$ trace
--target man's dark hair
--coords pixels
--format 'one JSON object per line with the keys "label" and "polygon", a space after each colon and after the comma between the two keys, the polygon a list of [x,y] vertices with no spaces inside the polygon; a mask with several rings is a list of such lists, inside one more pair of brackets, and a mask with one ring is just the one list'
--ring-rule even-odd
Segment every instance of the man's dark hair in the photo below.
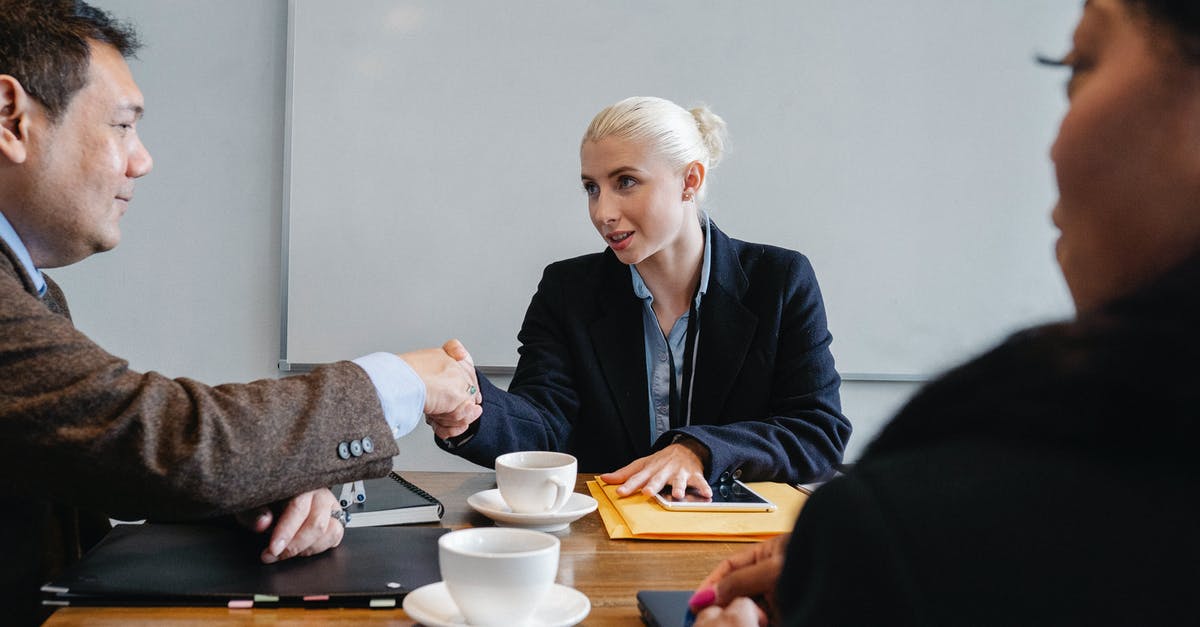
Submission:
{"label": "man's dark hair", "polygon": [[140,46],[135,32],[131,26],[117,21],[111,15],[80,0],[0,0],[0,73],[14,77],[33,98],[43,106],[52,121],[57,121],[77,92],[87,84],[90,56],[89,41],[96,41],[112,45],[125,57],[132,57]]}

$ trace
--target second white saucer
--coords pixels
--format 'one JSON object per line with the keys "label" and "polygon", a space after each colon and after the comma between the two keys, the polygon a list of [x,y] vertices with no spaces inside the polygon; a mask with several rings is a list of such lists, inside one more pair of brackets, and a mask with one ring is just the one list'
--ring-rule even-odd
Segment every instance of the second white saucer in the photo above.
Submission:
{"label": "second white saucer", "polygon": [[559,531],[567,528],[570,523],[596,510],[598,505],[596,500],[590,496],[573,492],[562,508],[557,512],[545,513],[514,513],[501,496],[497,488],[474,493],[467,500],[468,505],[478,512],[492,519],[500,526],[509,526],[526,528],[541,531]]}
{"label": "second white saucer", "polygon": [[[410,618],[427,627],[467,627],[465,620],[450,594],[444,582],[438,582],[420,587],[406,595],[402,603],[403,608]],[[567,627],[578,624],[590,613],[590,601],[583,593],[566,586],[554,584],[546,598],[539,605],[528,623],[532,627]]]}

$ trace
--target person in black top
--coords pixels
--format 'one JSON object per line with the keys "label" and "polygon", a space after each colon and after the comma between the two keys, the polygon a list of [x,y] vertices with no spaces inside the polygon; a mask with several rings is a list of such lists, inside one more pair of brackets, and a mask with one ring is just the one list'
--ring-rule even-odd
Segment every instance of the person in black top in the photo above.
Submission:
{"label": "person in black top", "polygon": [[1074,319],[1020,332],[986,354],[942,376],[919,392],[871,444],[851,472],[817,490],[800,515],[793,534],[730,557],[702,583],[692,605],[714,604],[699,613],[696,625],[860,625],[1194,624],[1193,591],[1200,572],[1200,537],[1195,512],[1200,470],[1195,444],[1200,437],[1200,115],[1200,3],[1176,0],[1088,0],[1063,65],[1072,71],[1067,91],[1071,103],[1051,152],[1061,196],[1052,217],[1061,232],[1056,254],[1078,312]]}

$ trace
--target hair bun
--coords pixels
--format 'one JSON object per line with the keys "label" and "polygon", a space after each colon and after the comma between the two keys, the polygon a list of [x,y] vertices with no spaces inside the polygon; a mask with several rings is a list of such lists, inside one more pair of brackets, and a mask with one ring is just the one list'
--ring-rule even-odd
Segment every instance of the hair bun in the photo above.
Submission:
{"label": "hair bun", "polygon": [[726,122],[704,105],[700,105],[689,111],[695,120],[702,140],[708,150],[708,168],[712,169],[718,164],[726,148],[727,140]]}

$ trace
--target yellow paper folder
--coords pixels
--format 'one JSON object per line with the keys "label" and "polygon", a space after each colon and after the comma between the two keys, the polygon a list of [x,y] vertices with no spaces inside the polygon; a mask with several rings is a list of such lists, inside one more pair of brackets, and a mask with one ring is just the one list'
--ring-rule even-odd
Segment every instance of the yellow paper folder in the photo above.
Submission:
{"label": "yellow paper folder", "polygon": [[695,512],[669,511],[659,505],[654,499],[639,492],[627,497],[619,497],[616,492],[616,486],[605,484],[597,478],[587,483],[589,490],[598,503],[598,510],[611,539],[634,539],[712,541],[730,542],[735,541],[753,542],[791,531],[807,496],[789,484],[768,482],[755,482],[746,484],[753,490],[778,505],[775,512]]}

